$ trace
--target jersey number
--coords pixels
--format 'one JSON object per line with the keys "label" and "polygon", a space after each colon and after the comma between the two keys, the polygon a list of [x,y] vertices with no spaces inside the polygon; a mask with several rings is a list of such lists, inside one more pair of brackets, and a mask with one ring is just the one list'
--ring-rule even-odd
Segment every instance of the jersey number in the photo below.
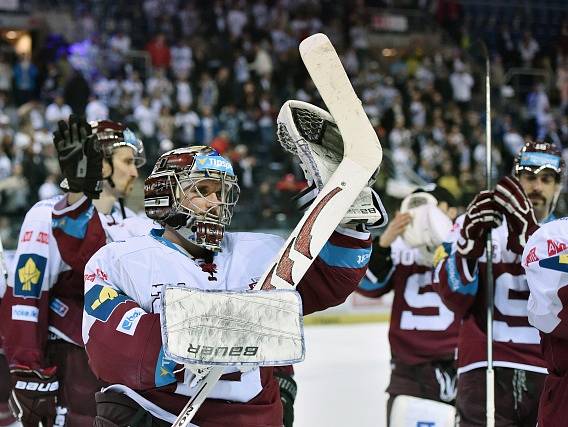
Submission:
{"label": "jersey number", "polygon": [[[528,285],[524,276],[514,276],[509,273],[504,273],[499,276],[495,282],[495,306],[501,314],[508,316],[521,317],[528,322],[527,299],[510,298],[510,291],[529,291]],[[530,326],[511,326],[502,320],[493,320],[493,326],[494,330],[493,332],[495,341],[525,344],[540,344],[540,337],[537,329]]]}
{"label": "jersey number", "polygon": [[443,303],[439,295],[433,291],[420,293],[420,289],[431,283],[431,272],[419,274],[413,274],[407,280],[404,294],[404,298],[407,304],[412,308],[438,308],[438,315],[418,315],[409,310],[402,312],[400,328],[404,330],[414,330],[441,331],[445,330],[451,325],[454,320],[454,315]]}

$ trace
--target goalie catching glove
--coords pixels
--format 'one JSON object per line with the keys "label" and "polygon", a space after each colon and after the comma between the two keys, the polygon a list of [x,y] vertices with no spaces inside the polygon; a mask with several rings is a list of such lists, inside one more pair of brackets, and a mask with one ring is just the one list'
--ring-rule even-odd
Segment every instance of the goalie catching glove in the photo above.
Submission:
{"label": "goalie catching glove", "polygon": [[[298,156],[300,160],[300,165],[308,182],[308,187],[298,195],[302,209],[307,208],[314,200],[335,171],[343,158],[343,139],[333,117],[326,111],[313,105],[299,101],[292,100],[286,102],[280,110],[277,120],[277,136],[280,143],[285,150]],[[363,224],[369,227],[380,227],[387,224],[387,214],[377,193],[371,188],[378,173],[378,168],[367,185],[361,192],[341,222],[340,225],[352,225]]]}
{"label": "goalie catching glove", "polygon": [[499,181],[494,190],[495,200],[506,219],[508,231],[507,249],[518,254],[522,254],[525,246],[529,238],[539,227],[534,212],[532,204],[525,193],[519,182],[515,177],[505,176]]}

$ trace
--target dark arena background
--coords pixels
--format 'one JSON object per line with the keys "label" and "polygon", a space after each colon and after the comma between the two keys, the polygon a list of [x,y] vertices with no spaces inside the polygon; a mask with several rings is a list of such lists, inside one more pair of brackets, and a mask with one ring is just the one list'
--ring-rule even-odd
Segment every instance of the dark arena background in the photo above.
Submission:
{"label": "dark arena background", "polygon": [[[459,202],[461,212],[487,183],[485,164],[485,105],[486,50],[489,56],[491,89],[492,183],[508,173],[526,137],[553,143],[568,161],[568,3],[564,0],[353,0],[349,1],[327,0],[0,0],[0,236],[10,261],[25,213],[38,201],[60,193],[61,174],[51,136],[59,120],[66,120],[71,113],[83,115],[89,120],[108,118],[124,123],[142,139],[148,157],[127,206],[143,215],[143,183],[159,154],[179,146],[210,145],[233,162],[242,192],[231,225],[231,230],[262,230],[287,236],[302,216],[292,197],[307,185],[298,161],[283,150],[276,140],[276,116],[285,100],[296,99],[325,107],[299,56],[298,45],[307,36],[321,31],[331,39],[384,149],[384,157],[375,187],[392,217],[404,197],[418,187],[434,183],[447,189]],[[307,329],[307,360],[296,369],[300,385],[295,426],[380,426],[385,418],[384,389],[389,376],[387,325],[377,323],[370,325],[314,326]],[[307,319],[306,323],[348,323],[388,319],[389,299],[369,300],[354,294],[341,307]],[[557,217],[568,214],[567,175],[556,209]],[[341,385],[334,393],[328,389],[331,379]]]}

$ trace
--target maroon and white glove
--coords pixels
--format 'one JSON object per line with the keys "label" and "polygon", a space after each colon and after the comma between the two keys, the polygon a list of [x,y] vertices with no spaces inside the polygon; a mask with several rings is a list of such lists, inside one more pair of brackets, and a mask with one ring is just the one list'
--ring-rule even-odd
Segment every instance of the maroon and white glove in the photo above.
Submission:
{"label": "maroon and white glove", "polygon": [[505,176],[498,182],[494,191],[495,196],[495,200],[506,219],[508,234],[507,249],[521,255],[525,246],[529,238],[539,227],[534,212],[532,204],[519,182],[515,177]]}
{"label": "maroon and white glove", "polygon": [[14,415],[27,427],[37,426],[41,423],[43,427],[49,427],[53,426],[56,413],[57,396],[59,387],[59,383],[55,374],[55,368],[51,368],[39,370],[32,370],[25,366],[14,366],[10,371],[12,387],[12,392],[9,398],[9,405]]}
{"label": "maroon and white glove", "polygon": [[482,191],[474,198],[467,208],[457,245],[458,252],[464,257],[474,259],[481,257],[485,249],[487,235],[490,229],[500,226],[502,222],[502,216],[494,199],[493,192],[487,191]]}

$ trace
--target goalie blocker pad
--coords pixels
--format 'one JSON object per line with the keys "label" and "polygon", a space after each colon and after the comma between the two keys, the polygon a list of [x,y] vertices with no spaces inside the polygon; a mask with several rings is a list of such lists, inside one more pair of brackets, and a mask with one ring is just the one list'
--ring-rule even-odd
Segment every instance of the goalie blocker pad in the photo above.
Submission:
{"label": "goalie blocker pad", "polygon": [[[333,117],[326,111],[311,104],[300,101],[290,100],[282,106],[277,119],[277,137],[282,147],[287,151],[299,157],[301,167],[308,182],[308,187],[297,196],[301,209],[306,209],[315,199],[320,191],[329,180],[343,158],[343,140]],[[379,196],[371,187],[379,171],[378,168],[369,181],[368,186],[364,188],[341,221],[341,225],[352,224],[365,224],[369,227],[380,227],[386,225],[388,218]]]}
{"label": "goalie blocker pad", "polygon": [[175,285],[165,285],[161,299],[162,309],[161,317],[162,339],[165,355],[175,361],[182,364],[237,366],[246,365],[263,366],[286,365],[304,360],[305,348],[303,333],[303,315],[300,295],[294,290],[282,289],[255,291],[207,291],[182,287]]}

